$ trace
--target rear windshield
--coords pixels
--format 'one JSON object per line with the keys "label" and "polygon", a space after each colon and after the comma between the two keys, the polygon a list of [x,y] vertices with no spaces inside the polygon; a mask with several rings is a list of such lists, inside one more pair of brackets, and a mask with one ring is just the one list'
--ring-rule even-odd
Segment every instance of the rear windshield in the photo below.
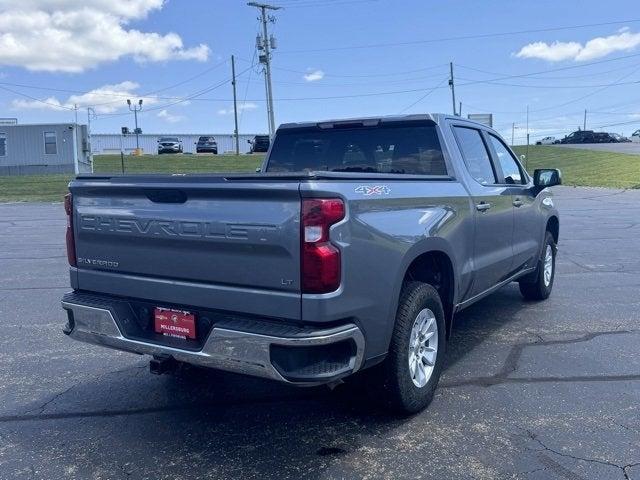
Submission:
{"label": "rear windshield", "polygon": [[214,137],[206,137],[202,136],[204,137],[199,137],[199,141],[202,142],[211,142],[215,140]]}
{"label": "rear windshield", "polygon": [[281,130],[276,136],[267,167],[267,172],[285,172],[318,171],[385,173],[431,175],[447,175],[446,167],[439,140],[434,126],[380,125],[376,126],[341,129],[324,129],[316,128],[289,130]]}

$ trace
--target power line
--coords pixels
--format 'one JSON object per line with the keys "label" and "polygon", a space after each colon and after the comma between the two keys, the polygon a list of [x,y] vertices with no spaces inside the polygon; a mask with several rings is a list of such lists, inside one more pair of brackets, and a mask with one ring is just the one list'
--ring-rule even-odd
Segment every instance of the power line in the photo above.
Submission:
{"label": "power line", "polygon": [[[252,61],[251,69],[249,71],[249,77],[246,84],[243,102],[243,105],[246,105],[248,92],[251,80],[251,75],[252,73],[256,55],[256,51],[254,50]],[[245,108],[242,108],[240,112],[240,118],[239,122],[241,126],[242,123],[243,115]]]}
{"label": "power line", "polygon": [[56,103],[51,102],[44,100],[39,99],[35,97],[16,91],[6,87],[0,86],[0,89],[7,91],[12,93],[29,99],[43,104],[57,108],[72,111],[76,111],[75,107],[69,107]]}
{"label": "power line", "polygon": [[622,76],[615,81],[608,85],[603,86],[594,91],[582,96],[554,106],[544,108],[540,108],[535,110],[537,112],[550,110],[566,106],[567,105],[578,102],[597,94],[615,85],[623,80],[628,77],[634,74],[640,69],[640,65],[631,72]]}
{"label": "power line", "polygon": [[604,125],[597,127],[595,128],[604,128],[614,126],[620,126],[634,124],[640,124],[640,118],[638,118],[638,119],[630,121],[624,122],[615,123]]}
{"label": "power line", "polygon": [[[591,72],[577,75],[557,76],[545,76],[540,78],[527,78],[529,77],[540,75],[558,70],[560,69],[554,69],[541,72],[534,72],[529,74],[519,75],[518,78],[524,77],[532,80],[566,80],[580,78],[590,78],[594,76],[605,75],[615,72],[628,69],[634,67],[635,63],[631,65],[627,65],[613,69],[608,69],[607,71]],[[494,72],[458,64],[455,64],[457,67],[468,70],[495,76],[513,78],[513,77],[507,74],[503,73]],[[573,66],[569,68],[579,68],[591,66],[602,62],[594,62],[593,63],[583,64]],[[604,60],[607,62],[621,59],[625,59],[629,57],[622,57],[618,58]],[[567,67],[563,67],[562,70],[567,69]]]}
{"label": "power line", "polygon": [[[440,64],[434,65],[427,67],[397,72],[398,71],[381,73],[372,73],[353,75],[354,74],[349,75],[339,74],[323,71],[325,77],[350,78],[360,78],[383,77],[399,76],[432,70],[449,66],[448,62]],[[283,67],[273,67],[274,69],[304,75],[310,72],[306,71]],[[247,63],[251,63],[249,60],[241,58],[237,58]]]}
{"label": "power line", "polygon": [[588,88],[595,88],[607,86],[608,87],[615,86],[639,84],[640,80],[624,82],[601,84],[581,85],[530,85],[507,83],[488,80],[468,79],[469,78],[457,77],[460,79],[465,80],[468,82],[458,84],[458,86],[465,86],[479,84],[485,84],[501,86],[505,86],[525,88],[557,89],[565,89]]}
{"label": "power line", "polygon": [[[521,74],[503,75],[499,77],[491,79],[490,80],[494,81],[534,76],[542,74],[588,67],[594,65],[608,63],[633,58],[640,57],[640,53],[638,53],[607,59],[591,62],[555,68]],[[479,70],[472,67],[463,66],[459,64],[455,64],[456,66],[475,70]],[[490,72],[483,71],[483,73],[488,73]]]}
{"label": "power line", "polygon": [[286,9],[298,8],[321,7],[336,6],[352,4],[371,3],[378,0],[337,0],[339,1],[325,2],[327,3],[317,2],[303,2],[283,3],[282,1],[278,2],[279,6],[280,6]]}
{"label": "power line", "polygon": [[403,113],[416,105],[421,102],[437,89],[449,79],[448,77],[445,77],[441,82],[429,90],[422,96],[414,102],[403,109],[399,112],[399,114]]}
{"label": "power line", "polygon": [[[169,103],[149,108],[143,111],[146,113],[163,109],[194,99],[219,88],[231,82],[231,78],[228,78],[214,85],[205,88],[199,91],[193,93],[185,97],[182,97],[175,101]],[[126,115],[126,113],[114,113],[112,114],[103,114],[100,116],[110,117],[114,117]],[[237,78],[247,72],[251,67],[245,69],[236,75]],[[228,99],[217,99],[214,101],[231,101]]]}
{"label": "power line", "polygon": [[338,51],[362,49],[417,45],[451,41],[490,38],[506,36],[514,36],[523,34],[548,32],[578,29],[601,26],[615,25],[640,22],[640,19],[631,19],[629,20],[624,20],[577,25],[573,25],[545,28],[513,31],[468,35],[445,37],[411,41],[368,44],[317,49],[307,49],[282,51],[281,53],[306,53],[317,52]]}

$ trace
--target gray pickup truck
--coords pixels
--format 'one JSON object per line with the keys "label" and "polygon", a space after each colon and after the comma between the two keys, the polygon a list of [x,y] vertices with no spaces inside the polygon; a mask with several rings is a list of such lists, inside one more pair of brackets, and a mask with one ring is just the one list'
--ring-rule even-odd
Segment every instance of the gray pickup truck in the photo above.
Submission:
{"label": "gray pickup truck", "polygon": [[562,183],[558,169],[536,170],[532,180],[501,137],[488,127],[457,117],[435,114],[289,124],[280,126],[260,171],[254,174],[185,175],[81,175],[71,182],[64,202],[69,221],[66,236],[72,290],[61,301],[69,316],[64,332],[74,339],[152,357],[151,368],[157,374],[183,362],[301,385],[336,384],[353,374],[376,391],[390,408],[415,413],[430,403],[442,369],[446,342],[450,339],[455,313],[515,280],[526,299],[547,299],[553,286],[559,218],[548,187]]}

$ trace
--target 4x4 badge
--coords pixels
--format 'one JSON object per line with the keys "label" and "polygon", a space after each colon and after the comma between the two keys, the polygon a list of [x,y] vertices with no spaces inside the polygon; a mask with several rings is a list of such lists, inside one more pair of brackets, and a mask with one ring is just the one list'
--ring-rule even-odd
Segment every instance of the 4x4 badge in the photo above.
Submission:
{"label": "4x4 badge", "polygon": [[362,194],[366,196],[379,195],[388,195],[392,190],[386,185],[375,185],[371,186],[367,185],[363,185],[356,187],[355,192]]}

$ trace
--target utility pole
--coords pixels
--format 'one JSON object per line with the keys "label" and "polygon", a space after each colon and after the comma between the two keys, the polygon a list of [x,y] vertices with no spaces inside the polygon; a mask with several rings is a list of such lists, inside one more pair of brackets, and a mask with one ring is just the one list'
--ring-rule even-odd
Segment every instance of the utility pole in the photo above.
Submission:
{"label": "utility pole", "polygon": [[587,109],[585,109],[584,113],[583,130],[586,130],[587,116]]}
{"label": "utility pole", "polygon": [[512,137],[511,146],[514,146],[515,130],[515,122],[513,122],[512,125]]}
{"label": "utility pole", "polygon": [[139,136],[140,130],[138,127],[137,113],[142,109],[143,100],[140,98],[137,105],[132,105],[131,99],[127,99],[127,103],[130,111],[134,112],[135,124],[136,144],[136,150],[139,155]]}
{"label": "utility pole", "polygon": [[76,104],[74,104],[74,109],[75,121],[75,125],[79,124],[78,123],[78,105]]}
{"label": "utility pole", "polygon": [[449,85],[451,88],[452,98],[453,114],[457,116],[456,109],[455,88],[454,81],[453,64],[454,63],[450,62],[450,74]]}
{"label": "utility pole", "polygon": [[235,64],[235,59],[234,55],[231,56],[232,76],[233,97],[234,111],[234,116],[235,128],[234,130],[236,155],[239,155],[239,141],[238,122],[237,99],[236,85]]}
{"label": "utility pole", "polygon": [[271,6],[273,5],[254,2],[250,2],[246,5],[259,8],[261,12],[261,18],[263,33],[256,38],[256,47],[259,52],[259,62],[264,65],[265,81],[265,85],[267,100],[267,106],[269,133],[271,138],[275,132],[275,123],[273,103],[273,94],[271,76],[271,50],[276,48],[275,39],[273,36],[269,36],[268,31],[268,22],[274,23],[275,19],[267,14],[267,10],[278,10],[282,7]]}

